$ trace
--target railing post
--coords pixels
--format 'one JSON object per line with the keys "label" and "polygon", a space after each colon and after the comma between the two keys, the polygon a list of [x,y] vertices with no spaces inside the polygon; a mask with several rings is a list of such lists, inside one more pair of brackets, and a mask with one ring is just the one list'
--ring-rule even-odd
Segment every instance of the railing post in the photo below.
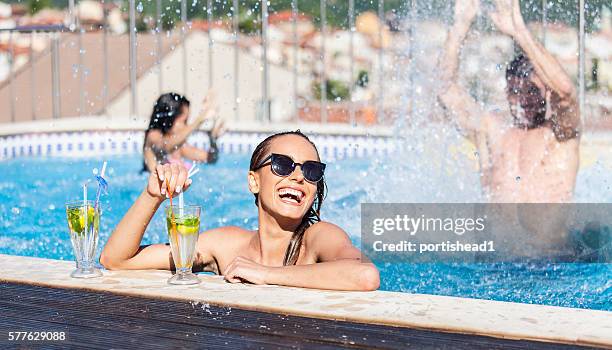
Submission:
{"label": "railing post", "polygon": [[262,108],[263,114],[262,116],[265,121],[269,121],[271,120],[269,104],[269,79],[267,51],[268,49],[268,5],[267,0],[262,0],[262,46],[263,50],[262,59],[262,63],[263,67],[262,72],[262,94],[263,92],[262,101]]}
{"label": "railing post", "polygon": [[75,0],[69,0],[69,5],[68,3],[69,11],[69,29],[70,31],[74,31],[76,27],[76,21]]}
{"label": "railing post", "polygon": [[137,80],[136,82],[137,77],[136,70],[137,66],[136,47],[136,34],[135,11],[135,0],[129,0],[129,66],[130,88],[131,96],[130,111],[130,115],[134,118],[137,114]]}
{"label": "railing post", "polygon": [[181,0],[181,18],[182,26],[181,30],[182,52],[182,64],[183,86],[183,95],[188,95],[188,62],[186,42],[187,18],[187,0]]}
{"label": "railing post", "polygon": [[349,108],[349,122],[351,126],[356,126],[355,109],[355,105],[353,100],[353,96],[355,91],[355,82],[354,71],[355,67],[354,46],[355,17],[355,16],[354,0],[349,0],[349,15],[349,58],[350,62],[349,87],[350,91]]}
{"label": "railing post", "polygon": [[34,46],[33,44],[35,35],[35,31],[30,32],[29,58],[30,80],[30,87],[31,109],[31,119],[36,121],[36,112],[35,108],[36,104],[35,97],[35,90],[36,84],[34,64],[34,57],[33,50]]}
{"label": "railing post", "polygon": [[234,77],[233,81],[234,99],[234,118],[237,122],[240,118],[240,114],[239,105],[240,101],[239,94],[239,42],[239,4],[238,0],[233,0],[233,17],[232,17],[234,41]]}
{"label": "railing post", "polygon": [[292,69],[293,81],[293,117],[292,119],[297,121],[299,117],[298,94],[298,67],[299,63],[298,44],[297,21],[298,17],[298,7],[297,0],[292,0],[291,4],[292,14],[292,33],[293,65]]}
{"label": "railing post", "polygon": [[384,11],[384,0],[378,0],[378,15],[380,24],[379,27],[378,36],[380,47],[378,53],[378,70],[379,82],[377,110],[378,123],[384,123],[386,118],[384,112],[384,64],[383,62],[384,58],[384,46],[383,42],[384,36],[383,37],[385,24]]}
{"label": "railing post", "polygon": [[103,12],[104,16],[103,23],[103,55],[104,59],[103,94],[102,98],[103,108],[103,114],[106,115],[108,114],[107,106],[108,107],[109,74],[108,57],[108,15],[107,10],[105,4],[105,0],[102,1],[103,7]]}
{"label": "railing post", "polygon": [[321,58],[322,66],[320,86],[321,97],[320,100],[320,114],[321,122],[326,124],[328,122],[327,103],[327,91],[326,56],[326,50],[325,43],[327,34],[326,21],[326,0],[320,0],[320,9],[321,31],[320,29],[321,37]]}
{"label": "railing post", "polygon": [[579,107],[581,116],[585,116],[585,61],[585,0],[579,0],[579,66]]}
{"label": "railing post", "polygon": [[78,60],[78,67],[79,79],[78,83],[79,95],[79,116],[84,116],[84,76],[83,72],[84,60],[84,50],[82,44],[83,31],[79,25],[78,32],[78,47],[79,51]]}
{"label": "railing post", "polygon": [[208,34],[208,54],[209,88],[213,88],[213,81],[214,77],[213,72],[213,48],[214,42],[211,35],[211,27],[213,24],[213,4],[212,0],[207,0],[207,12],[208,30],[207,28]]}
{"label": "railing post", "polygon": [[60,85],[59,62],[60,59],[59,54],[59,34],[56,32],[51,34],[52,70],[52,115],[54,119],[60,118],[61,114],[61,98]]}
{"label": "railing post", "polygon": [[14,59],[13,36],[14,34],[12,30],[9,33],[9,46],[8,50],[9,58],[9,90],[10,108],[11,122],[15,122],[15,103],[14,80]]}
{"label": "railing post", "polygon": [[410,112],[410,118],[413,119],[416,113],[416,108],[414,90],[414,80],[415,70],[414,57],[415,35],[416,27],[415,23],[417,16],[417,0],[410,0],[410,10],[409,41],[409,50],[408,54],[409,70],[408,76],[409,82],[409,89]]}
{"label": "railing post", "polygon": [[163,27],[161,21],[161,9],[162,5],[161,0],[156,0],[156,27],[155,31],[156,43],[156,63],[158,71],[158,95],[161,95],[163,92],[163,71],[161,62],[162,50],[163,50],[162,43],[163,36],[161,34]]}

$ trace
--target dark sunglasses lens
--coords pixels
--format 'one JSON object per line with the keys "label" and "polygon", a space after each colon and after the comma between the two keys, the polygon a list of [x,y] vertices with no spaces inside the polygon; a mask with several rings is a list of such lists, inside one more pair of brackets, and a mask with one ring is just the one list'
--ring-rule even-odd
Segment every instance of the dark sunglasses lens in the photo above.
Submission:
{"label": "dark sunglasses lens", "polygon": [[294,170],[295,166],[291,158],[281,155],[274,155],[272,159],[272,169],[277,175],[282,176],[287,176],[291,174]]}
{"label": "dark sunglasses lens", "polygon": [[321,180],[324,174],[324,169],[325,167],[322,163],[306,161],[302,167],[302,171],[305,179],[311,182],[317,182]]}

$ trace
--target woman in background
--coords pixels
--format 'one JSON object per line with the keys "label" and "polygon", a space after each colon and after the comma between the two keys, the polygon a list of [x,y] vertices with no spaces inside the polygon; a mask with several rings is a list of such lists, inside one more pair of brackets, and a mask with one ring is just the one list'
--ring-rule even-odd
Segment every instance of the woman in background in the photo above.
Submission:
{"label": "woman in background", "polygon": [[186,160],[197,162],[215,163],[218,158],[218,152],[216,141],[224,132],[223,123],[215,121],[212,129],[207,132],[210,140],[210,147],[207,151],[194,147],[186,142],[189,135],[200,127],[203,122],[218,113],[214,94],[210,93],[205,97],[202,109],[194,121],[188,125],[190,103],[188,99],[176,93],[167,93],[160,96],[155,103],[148,128],[145,132],[143,151],[143,171],[153,171],[158,164],[179,163],[188,169],[193,165]]}

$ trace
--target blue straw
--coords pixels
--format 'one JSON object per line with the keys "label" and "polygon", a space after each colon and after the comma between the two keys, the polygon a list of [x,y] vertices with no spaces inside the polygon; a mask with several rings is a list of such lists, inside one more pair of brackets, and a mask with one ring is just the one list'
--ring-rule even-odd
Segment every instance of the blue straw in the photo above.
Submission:
{"label": "blue straw", "polygon": [[104,193],[107,193],[107,189],[108,185],[107,181],[104,179],[104,175],[106,168],[107,163],[108,162],[104,161],[100,174],[101,175],[96,175],[96,179],[98,183],[98,189],[97,189],[95,202],[94,209],[97,210],[102,191],[104,191]]}

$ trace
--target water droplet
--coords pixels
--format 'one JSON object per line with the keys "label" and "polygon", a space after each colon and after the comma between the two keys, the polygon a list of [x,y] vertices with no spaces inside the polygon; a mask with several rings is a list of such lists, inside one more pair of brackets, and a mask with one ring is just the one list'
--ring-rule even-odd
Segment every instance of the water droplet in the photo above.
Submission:
{"label": "water droplet", "polygon": [[515,179],[517,182],[521,180],[521,177],[519,176],[518,175]]}
{"label": "water droplet", "polygon": [[20,213],[20,209],[16,207],[13,207],[11,210],[12,213],[16,215],[18,215]]}

